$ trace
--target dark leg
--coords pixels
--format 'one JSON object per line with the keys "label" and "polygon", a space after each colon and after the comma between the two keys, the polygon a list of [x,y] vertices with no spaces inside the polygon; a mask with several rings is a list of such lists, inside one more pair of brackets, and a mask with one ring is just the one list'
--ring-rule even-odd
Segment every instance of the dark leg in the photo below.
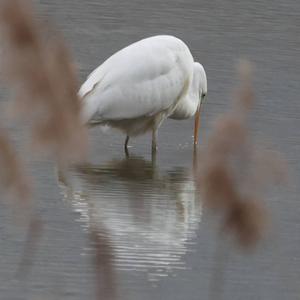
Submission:
{"label": "dark leg", "polygon": [[156,153],[157,149],[157,130],[155,127],[152,131],[152,154],[155,153]]}
{"label": "dark leg", "polygon": [[157,151],[152,149],[151,156],[152,168],[155,169],[156,165],[156,157]]}
{"label": "dark leg", "polygon": [[126,157],[129,157],[128,147],[129,137],[127,134],[125,141],[124,148],[124,149]]}

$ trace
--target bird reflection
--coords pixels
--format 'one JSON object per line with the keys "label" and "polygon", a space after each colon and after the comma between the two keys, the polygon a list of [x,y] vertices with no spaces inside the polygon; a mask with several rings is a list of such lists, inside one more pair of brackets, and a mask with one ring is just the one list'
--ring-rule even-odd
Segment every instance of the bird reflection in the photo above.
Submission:
{"label": "bird reflection", "polygon": [[155,281],[164,276],[174,273],[179,269],[185,269],[185,264],[182,256],[188,252],[197,228],[201,218],[201,204],[197,199],[192,171],[183,168],[175,167],[168,170],[160,170],[154,161],[147,161],[139,157],[131,157],[123,160],[113,160],[101,166],[89,164],[70,168],[59,176],[64,199],[70,201],[75,211],[80,213],[80,220],[83,227],[91,232],[97,231],[101,237],[101,241],[109,241],[109,247],[111,263],[115,270],[129,270],[137,272],[141,271],[146,273],[149,279]]}

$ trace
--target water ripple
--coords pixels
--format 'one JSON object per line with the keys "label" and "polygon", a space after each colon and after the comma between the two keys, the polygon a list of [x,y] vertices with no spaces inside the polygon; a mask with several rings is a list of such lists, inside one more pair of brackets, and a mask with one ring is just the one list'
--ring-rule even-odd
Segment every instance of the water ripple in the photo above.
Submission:
{"label": "water ripple", "polygon": [[118,271],[125,271],[146,272],[150,281],[155,281],[176,271],[185,269],[184,255],[189,251],[192,246],[201,217],[201,206],[196,194],[192,172],[181,168],[173,168],[167,171],[160,171],[154,162],[150,162],[140,158],[132,158],[123,160],[110,162],[102,166],[86,165],[70,169],[59,177],[64,199],[70,202],[75,212],[80,214],[78,219],[85,231],[91,229],[96,231],[101,241],[109,241],[109,247],[104,247],[105,251],[110,251],[112,267]]}

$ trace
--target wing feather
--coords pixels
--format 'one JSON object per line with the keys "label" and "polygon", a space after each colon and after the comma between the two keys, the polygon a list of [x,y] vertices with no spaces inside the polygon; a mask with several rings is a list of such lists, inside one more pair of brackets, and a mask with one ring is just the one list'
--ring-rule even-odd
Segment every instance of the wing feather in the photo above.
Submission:
{"label": "wing feather", "polygon": [[96,121],[115,120],[135,118],[143,116],[150,116],[167,109],[177,101],[191,73],[193,59],[187,47],[183,42],[176,38],[160,36],[146,39],[131,45],[123,49],[112,56],[93,72],[91,74],[81,88],[79,94],[83,99],[83,116],[85,121]]}

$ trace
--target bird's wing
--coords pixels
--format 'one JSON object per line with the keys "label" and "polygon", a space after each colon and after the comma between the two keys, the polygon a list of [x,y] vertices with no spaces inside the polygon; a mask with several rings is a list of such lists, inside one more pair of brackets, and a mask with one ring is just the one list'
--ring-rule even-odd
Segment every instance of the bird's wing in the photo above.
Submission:
{"label": "bird's wing", "polygon": [[152,43],[137,43],[123,49],[112,56],[93,72],[82,86],[78,94],[83,98],[83,112],[85,121],[98,121],[128,119],[145,116],[150,116],[169,108],[176,101],[186,85],[190,75],[189,67],[192,63],[192,57],[187,56],[186,47],[175,49],[163,43],[156,42]]}

